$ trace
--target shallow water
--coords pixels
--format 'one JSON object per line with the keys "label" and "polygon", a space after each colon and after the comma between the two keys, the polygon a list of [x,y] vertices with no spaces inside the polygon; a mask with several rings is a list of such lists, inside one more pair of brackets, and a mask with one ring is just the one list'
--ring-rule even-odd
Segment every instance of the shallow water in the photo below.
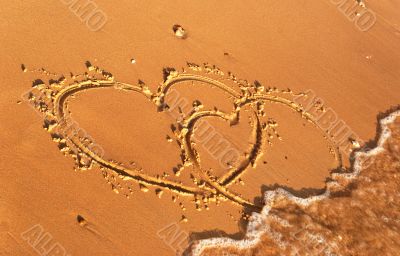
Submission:
{"label": "shallow water", "polygon": [[196,244],[193,249],[193,255],[399,255],[400,249],[400,123],[400,112],[396,112],[381,120],[381,136],[376,148],[368,152],[358,152],[354,166],[354,175],[334,175],[328,188],[328,192],[322,197],[305,200],[298,199],[283,191],[274,191],[265,193],[267,204],[260,214],[253,214],[244,240],[236,241],[224,238],[204,240]]}

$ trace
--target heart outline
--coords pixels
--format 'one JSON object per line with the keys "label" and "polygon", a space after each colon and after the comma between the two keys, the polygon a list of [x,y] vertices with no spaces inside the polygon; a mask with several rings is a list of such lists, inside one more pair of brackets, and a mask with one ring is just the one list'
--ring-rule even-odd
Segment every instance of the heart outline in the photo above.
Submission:
{"label": "heart outline", "polygon": [[[304,110],[302,106],[288,99],[263,92],[256,84],[252,85],[244,80],[239,80],[230,74],[230,78],[238,85],[241,94],[219,80],[205,76],[195,74],[184,71],[180,73],[174,70],[170,71],[156,93],[151,92],[147,86],[142,83],[136,85],[115,81],[112,76],[97,67],[90,66],[88,70],[95,70],[103,75],[103,79],[96,79],[92,77],[86,77],[86,80],[70,84],[57,91],[52,88],[41,87],[42,90],[50,90],[51,98],[53,105],[46,113],[45,122],[55,122],[58,130],[63,130],[68,124],[68,118],[65,113],[67,98],[75,93],[89,89],[100,88],[112,88],[138,92],[145,96],[156,105],[159,111],[163,111],[166,107],[165,98],[169,89],[175,84],[186,81],[195,81],[208,83],[226,92],[235,99],[233,111],[229,114],[218,110],[207,110],[194,112],[183,119],[181,123],[182,129],[179,137],[181,148],[185,154],[185,165],[192,165],[199,175],[201,182],[205,182],[206,186],[191,187],[167,180],[161,180],[155,177],[142,173],[138,170],[125,168],[121,165],[106,160],[99,156],[88,148],[76,136],[66,137],[68,141],[82,153],[90,158],[90,164],[95,163],[114,172],[125,180],[133,180],[142,185],[163,188],[187,196],[207,196],[214,198],[221,196],[238,204],[246,207],[259,208],[254,204],[226,188],[241,176],[240,175],[248,168],[250,161],[240,170],[233,169],[218,180],[210,176],[208,172],[202,169],[191,140],[193,133],[193,127],[196,121],[204,117],[215,116],[226,120],[233,124],[238,122],[241,107],[258,102],[273,102],[282,104],[298,112],[301,116],[319,127],[311,114]],[[224,73],[217,68],[206,66],[202,67],[188,62],[189,71],[203,71],[224,77]],[[259,119],[257,115],[256,134],[262,133]],[[340,153],[336,148],[334,157],[340,162]],[[254,145],[259,145],[260,141]]]}

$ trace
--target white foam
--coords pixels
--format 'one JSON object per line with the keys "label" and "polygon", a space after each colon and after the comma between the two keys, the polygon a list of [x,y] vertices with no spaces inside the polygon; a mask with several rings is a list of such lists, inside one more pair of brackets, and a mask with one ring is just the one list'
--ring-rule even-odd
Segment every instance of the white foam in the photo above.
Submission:
{"label": "white foam", "polygon": [[[263,235],[267,233],[271,233],[272,239],[277,233],[272,234],[269,226],[265,224],[274,201],[280,197],[284,197],[300,206],[308,206],[313,203],[329,197],[331,188],[337,183],[335,182],[330,182],[326,190],[323,194],[306,198],[300,198],[281,188],[271,191],[267,191],[264,196],[266,204],[260,213],[252,213],[249,221],[244,239],[240,240],[236,240],[228,238],[213,238],[201,240],[196,242],[191,252],[193,256],[200,256],[205,249],[218,247],[223,248],[230,247],[234,247],[240,250],[247,249],[253,247],[259,243]],[[360,173],[363,168],[366,168],[364,160],[367,158],[375,156],[384,151],[384,145],[391,136],[391,132],[389,125],[395,121],[400,115],[400,110],[392,113],[385,118],[380,120],[381,132],[376,148],[364,152],[360,151],[355,153],[355,160],[353,164],[353,173],[334,174],[333,176],[348,179],[355,179]],[[283,225],[290,225],[283,221]],[[279,242],[284,243],[284,241]]]}

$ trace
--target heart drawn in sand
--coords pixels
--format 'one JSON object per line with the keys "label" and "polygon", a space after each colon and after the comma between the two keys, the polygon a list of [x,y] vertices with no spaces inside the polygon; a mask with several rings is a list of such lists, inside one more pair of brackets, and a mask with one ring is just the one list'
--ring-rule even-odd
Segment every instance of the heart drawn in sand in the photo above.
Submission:
{"label": "heart drawn in sand", "polygon": [[[181,195],[205,199],[211,201],[223,198],[246,207],[256,207],[252,202],[230,190],[229,186],[240,178],[243,173],[257,161],[257,157],[267,141],[265,133],[266,129],[274,129],[274,123],[261,123],[260,118],[265,115],[262,108],[267,101],[283,105],[299,113],[300,117],[304,118],[316,125],[314,117],[292,99],[296,94],[286,92],[284,95],[277,89],[265,89],[259,82],[251,83],[237,78],[231,73],[225,74],[215,66],[190,64],[184,72],[178,72],[172,69],[166,71],[164,81],[158,88],[156,92],[152,92],[142,81],[135,85],[116,81],[111,74],[87,62],[88,72],[83,75],[71,76],[73,82],[67,83],[67,79],[63,76],[59,79],[53,80],[47,85],[39,80],[34,81],[33,89],[26,95],[27,100],[38,110],[44,114],[44,127],[58,144],[61,151],[72,156],[76,161],[76,168],[84,170],[89,169],[96,165],[102,169],[112,173],[124,180],[136,182],[145,190],[149,187],[154,187],[159,191],[168,190]],[[207,84],[216,90],[221,90],[232,99],[232,111],[226,112],[216,109],[203,109],[200,102],[194,102],[192,111],[178,120],[174,125],[176,138],[180,147],[183,167],[190,167],[193,186],[185,185],[181,182],[172,181],[165,177],[153,176],[138,168],[132,167],[128,168],[116,162],[105,159],[102,147],[94,143],[91,139],[74,131],[73,121],[69,115],[66,108],[68,97],[89,90],[101,88],[111,88],[139,93],[145,97],[156,106],[159,112],[168,111],[170,107],[165,99],[169,91],[173,86],[185,82]],[[193,139],[196,133],[196,125],[206,118],[215,118],[226,121],[232,126],[239,123],[242,108],[251,109],[252,119],[251,137],[254,142],[251,146],[247,155],[236,164],[232,166],[218,178],[201,165],[200,156]],[[336,158],[340,159],[339,152],[335,152]]]}

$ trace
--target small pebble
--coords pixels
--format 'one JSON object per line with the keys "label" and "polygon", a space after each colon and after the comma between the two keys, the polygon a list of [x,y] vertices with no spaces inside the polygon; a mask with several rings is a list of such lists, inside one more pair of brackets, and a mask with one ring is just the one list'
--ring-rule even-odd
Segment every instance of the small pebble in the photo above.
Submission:
{"label": "small pebble", "polygon": [[27,69],[24,64],[21,64],[21,68],[23,72],[27,72]]}
{"label": "small pebble", "polygon": [[176,23],[173,27],[173,31],[174,31],[176,37],[181,39],[185,39],[187,36],[187,34],[184,28],[181,26],[177,24]]}

